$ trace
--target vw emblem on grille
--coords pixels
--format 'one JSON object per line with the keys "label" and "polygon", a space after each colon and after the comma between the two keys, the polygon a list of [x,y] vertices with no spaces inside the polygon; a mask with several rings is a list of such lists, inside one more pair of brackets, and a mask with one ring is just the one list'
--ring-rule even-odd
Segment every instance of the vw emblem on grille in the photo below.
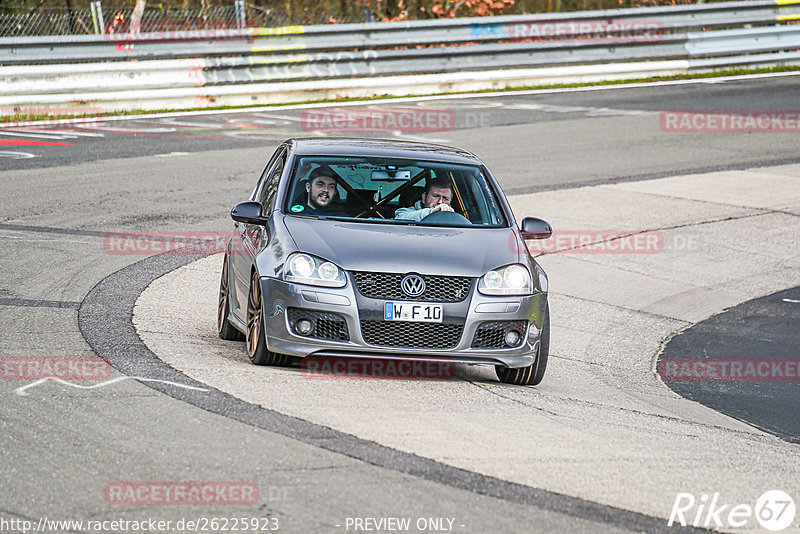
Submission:
{"label": "vw emblem on grille", "polygon": [[401,282],[401,288],[406,295],[410,297],[416,297],[424,293],[426,288],[425,283],[422,277],[418,275],[411,274],[404,277]]}

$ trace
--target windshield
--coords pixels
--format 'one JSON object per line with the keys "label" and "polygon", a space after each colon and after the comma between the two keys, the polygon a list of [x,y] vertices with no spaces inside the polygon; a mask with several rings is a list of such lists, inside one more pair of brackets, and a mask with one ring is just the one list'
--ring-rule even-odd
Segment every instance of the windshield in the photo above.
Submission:
{"label": "windshield", "polygon": [[506,222],[499,204],[480,166],[386,158],[356,157],[304,156],[296,159],[284,210],[290,215],[332,218],[393,224],[416,224],[438,226],[505,226]]}

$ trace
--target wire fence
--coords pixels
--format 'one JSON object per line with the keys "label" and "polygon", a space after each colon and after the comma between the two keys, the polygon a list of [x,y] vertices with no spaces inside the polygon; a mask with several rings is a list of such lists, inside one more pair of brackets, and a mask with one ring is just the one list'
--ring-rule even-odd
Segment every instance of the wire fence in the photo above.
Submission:
{"label": "wire fence", "polygon": [[[214,5],[204,2],[205,7],[186,7],[186,1],[180,6],[171,6],[161,3],[149,2],[142,15],[139,32],[152,32],[225,29],[249,27],[274,27],[298,25],[371,22],[385,20],[410,20],[431,17],[431,13],[422,6],[422,0],[377,1],[365,0],[335,3],[345,11],[331,11],[331,2],[309,1],[304,7],[301,0],[289,0],[281,3],[285,9],[268,8],[242,0],[225,0],[225,5]],[[77,0],[72,8],[31,5],[24,6],[0,4],[0,37],[64,35],[100,33],[109,34],[130,32],[134,8],[133,1],[123,4],[124,0],[116,0],[120,4],[105,4],[100,0],[94,0],[89,3]],[[498,14],[513,14],[652,6],[699,3],[698,0],[517,0],[514,4],[506,3]],[[463,16],[475,15],[464,11]],[[397,5],[407,8],[398,11]]]}
{"label": "wire fence", "polygon": [[[139,32],[155,32],[224,29],[248,27],[275,27],[295,25],[359,22],[370,20],[369,16],[355,16],[351,14],[332,13],[325,11],[304,11],[299,14],[288,14],[282,11],[244,4],[243,9],[233,4],[226,6],[215,6],[204,8],[185,8],[160,4],[155,7],[145,9],[141,18]],[[0,5],[0,37],[63,35],[102,33],[109,34],[129,32],[134,9],[132,5],[121,6],[105,5],[100,2],[92,2],[91,6],[68,9],[62,8],[35,8]]]}

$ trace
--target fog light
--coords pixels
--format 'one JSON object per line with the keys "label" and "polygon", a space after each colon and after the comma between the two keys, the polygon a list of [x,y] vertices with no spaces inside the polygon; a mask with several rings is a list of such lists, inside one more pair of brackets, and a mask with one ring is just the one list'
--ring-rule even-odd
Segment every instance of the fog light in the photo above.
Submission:
{"label": "fog light", "polygon": [[298,333],[302,335],[306,335],[310,334],[313,328],[313,325],[311,321],[307,319],[300,319],[295,323],[295,327]]}
{"label": "fog light", "polygon": [[510,330],[505,335],[504,340],[507,346],[512,347],[517,345],[521,337],[520,333],[515,330]]}

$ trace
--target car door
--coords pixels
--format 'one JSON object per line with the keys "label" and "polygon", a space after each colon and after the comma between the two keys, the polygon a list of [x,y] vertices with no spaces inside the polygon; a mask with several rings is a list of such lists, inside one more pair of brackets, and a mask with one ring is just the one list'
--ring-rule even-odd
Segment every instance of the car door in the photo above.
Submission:
{"label": "car door", "polygon": [[[248,224],[236,222],[233,240],[233,251],[229,259],[232,269],[231,294],[232,300],[235,304],[232,308],[232,312],[240,321],[245,322],[247,301],[249,290],[251,268],[255,261],[255,257],[263,248],[269,240],[269,229],[263,225]],[[262,203],[262,215],[268,218],[274,209],[277,190],[286,160],[286,149],[282,147],[277,150],[263,174],[255,191],[252,199]]]}

